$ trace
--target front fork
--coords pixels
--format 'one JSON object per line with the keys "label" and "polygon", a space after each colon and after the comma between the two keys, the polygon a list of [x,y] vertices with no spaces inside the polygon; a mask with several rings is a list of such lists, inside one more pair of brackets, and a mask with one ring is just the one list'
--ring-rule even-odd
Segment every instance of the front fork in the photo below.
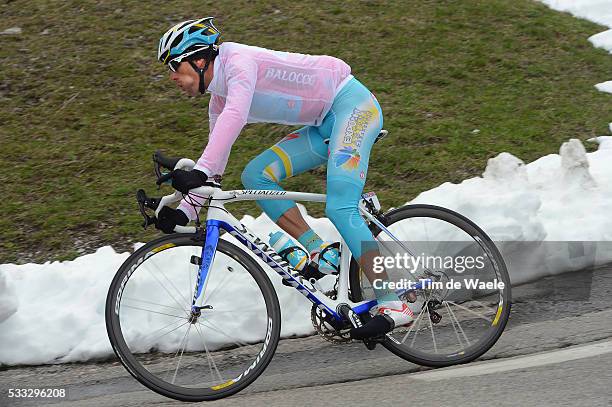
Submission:
{"label": "front fork", "polygon": [[199,313],[199,310],[206,307],[197,306],[196,304],[201,295],[206,289],[209,278],[210,270],[214,260],[220,235],[220,229],[218,221],[207,221],[206,226],[205,239],[203,244],[199,266],[197,281],[192,301],[192,313]]}

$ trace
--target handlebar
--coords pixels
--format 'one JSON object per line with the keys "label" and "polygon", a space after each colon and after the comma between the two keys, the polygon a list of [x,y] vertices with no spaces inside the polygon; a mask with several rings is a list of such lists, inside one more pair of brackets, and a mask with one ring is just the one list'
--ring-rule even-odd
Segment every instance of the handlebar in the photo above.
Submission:
{"label": "handlebar", "polygon": [[180,160],[180,158],[170,157],[166,156],[159,150],[157,150],[153,155],[153,160],[155,164],[158,164],[163,167],[169,170],[173,170],[176,166],[177,164]]}
{"label": "handlebar", "polygon": [[[171,194],[158,198],[151,198],[147,197],[145,191],[141,189],[137,193],[137,200],[139,204],[140,211],[145,220],[143,224],[143,228],[155,223],[155,219],[159,217],[159,213],[163,207],[183,200],[183,195],[180,191],[175,191]],[[168,157],[158,150],[153,154],[154,170],[157,177],[158,185],[171,182],[171,174],[162,170],[163,169],[171,171],[176,169],[191,170],[195,167],[195,163],[192,159],[184,158]],[[211,196],[216,188],[211,186],[204,186],[188,191],[202,197],[206,197]],[[174,230],[176,233],[196,233],[196,227],[192,226],[185,226],[177,225]],[[145,208],[152,209],[155,211],[154,218],[146,214]]]}
{"label": "handlebar", "polygon": [[191,170],[195,166],[195,162],[192,160],[187,158],[183,158],[169,157],[164,155],[161,151],[157,150],[153,155],[152,159],[154,163],[154,171],[157,177],[158,181],[158,185],[165,182],[169,181],[170,178],[167,177],[167,172],[162,171],[162,168],[171,171],[176,169]]}
{"label": "handlebar", "polygon": [[[164,206],[167,206],[173,203],[180,202],[183,198],[183,194],[178,191],[174,191],[172,194],[161,197],[157,208],[155,211],[155,217],[158,219],[159,213]],[[208,186],[202,186],[204,187],[195,188],[189,191],[189,192],[205,198],[211,196],[216,188]],[[175,225],[174,231],[178,233],[196,233],[196,227],[192,226],[187,226]]]}

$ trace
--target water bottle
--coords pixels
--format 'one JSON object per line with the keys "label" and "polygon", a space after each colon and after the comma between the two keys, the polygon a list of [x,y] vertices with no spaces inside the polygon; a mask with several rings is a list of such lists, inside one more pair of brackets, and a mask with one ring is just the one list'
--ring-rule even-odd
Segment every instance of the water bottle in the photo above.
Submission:
{"label": "water bottle", "polygon": [[299,271],[302,270],[308,261],[308,254],[289,237],[284,233],[280,231],[269,234],[269,243],[276,251],[278,253],[288,248],[294,247],[295,249],[288,252],[286,255],[282,256],[293,268]]}

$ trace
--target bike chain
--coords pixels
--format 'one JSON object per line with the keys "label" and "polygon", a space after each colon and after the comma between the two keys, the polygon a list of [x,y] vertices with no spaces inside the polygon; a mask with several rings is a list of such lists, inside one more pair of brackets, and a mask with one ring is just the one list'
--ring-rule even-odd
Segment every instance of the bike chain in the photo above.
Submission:
{"label": "bike chain", "polygon": [[[352,342],[350,335],[350,326],[344,329],[336,329],[329,321],[334,317],[328,315],[326,311],[319,308],[314,304],[311,309],[311,321],[316,332],[324,339],[329,342],[336,344],[344,344]],[[338,280],[336,279],[333,290],[323,293],[330,298],[335,300],[337,297],[337,290]]]}

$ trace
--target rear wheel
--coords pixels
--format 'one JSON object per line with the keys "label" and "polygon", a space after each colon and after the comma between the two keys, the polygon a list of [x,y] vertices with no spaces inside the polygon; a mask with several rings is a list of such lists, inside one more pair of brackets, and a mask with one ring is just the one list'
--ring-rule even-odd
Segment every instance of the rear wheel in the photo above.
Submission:
{"label": "rear wheel", "polygon": [[256,379],[264,370],[273,356],[279,339],[281,315],[277,296],[264,270],[247,254],[233,244],[221,239],[203,291],[197,304],[201,309],[192,312],[192,300],[198,277],[198,260],[202,253],[203,241],[190,234],[174,234],[150,242],[131,255],[120,268],[111,284],[106,303],[106,322],[109,338],[115,352],[128,371],[141,383],[160,394],[182,401],[199,401],[223,398],[242,390]]}
{"label": "rear wheel", "polygon": [[[421,365],[440,367],[469,362],[480,356],[493,346],[503,332],[510,314],[511,300],[511,286],[505,263],[494,243],[477,225],[461,215],[444,208],[428,205],[410,205],[387,212],[384,217],[385,230],[374,225],[370,226],[381,250],[381,256],[394,257],[394,267],[385,268],[391,282],[404,284],[394,290],[414,309],[414,321],[408,326],[396,328],[388,334],[383,345],[392,352],[405,359]],[[350,274],[351,290],[356,301],[374,298],[372,286],[359,269],[356,262],[352,260]],[[430,281],[421,289],[408,289],[410,282],[415,283]]]}

